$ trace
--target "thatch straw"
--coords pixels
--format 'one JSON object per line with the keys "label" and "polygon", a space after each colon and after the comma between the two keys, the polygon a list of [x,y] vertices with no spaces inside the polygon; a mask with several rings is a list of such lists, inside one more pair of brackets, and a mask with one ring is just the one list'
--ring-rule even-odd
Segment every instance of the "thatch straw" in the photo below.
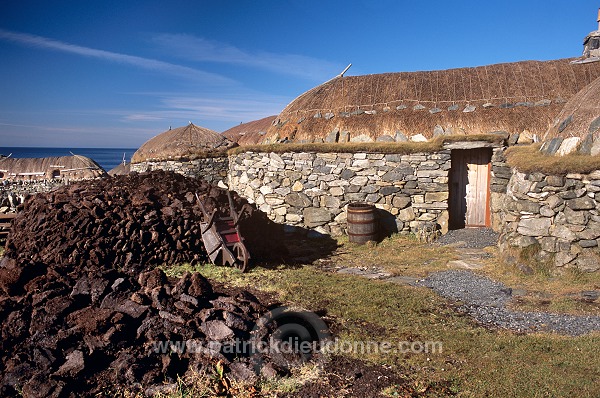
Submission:
{"label": "thatch straw", "polygon": [[92,159],[77,154],[72,156],[36,158],[16,158],[8,157],[0,158],[0,172],[3,179],[12,180],[38,180],[56,178],[81,179],[102,177],[106,176],[106,172]]}
{"label": "thatch straw", "polygon": [[145,161],[158,161],[174,159],[184,159],[192,157],[216,155],[222,153],[236,144],[220,134],[212,130],[194,125],[191,122],[189,125],[169,130],[156,136],[145,143],[135,152],[132,158],[132,163],[139,163]]}
{"label": "thatch straw", "polygon": [[223,132],[222,135],[239,145],[252,145],[259,144],[264,138],[265,133],[272,124],[276,116],[269,116],[255,121],[247,122],[231,128]]}
{"label": "thatch straw", "polygon": [[[554,124],[548,130],[544,138],[549,139],[557,137],[583,137],[589,133],[594,133],[600,130],[600,77],[584,88],[569,100],[557,117]],[[600,64],[600,62],[595,63]]]}
{"label": "thatch straw", "polygon": [[123,163],[123,162],[118,165],[109,171],[108,170],[108,175],[113,176],[124,175],[128,175],[130,172],[130,163]]}
{"label": "thatch straw", "polygon": [[[420,133],[431,139],[436,124],[455,134],[483,134],[498,130],[521,133],[526,130],[541,137],[567,100],[600,75],[600,63],[571,64],[569,59],[542,62],[530,61],[437,71],[392,73],[335,78],[299,96],[283,110],[267,133],[267,143],[286,137],[294,141],[323,138],[335,128],[348,131],[353,136],[364,134],[374,138],[387,134],[393,136],[397,130],[411,136]],[[475,111],[463,112],[467,106],[475,106]],[[335,115],[328,120],[325,116],[326,112]],[[352,115],[364,111],[375,111],[375,114],[364,113]],[[414,106],[423,106],[422,110],[414,110]],[[458,109],[449,110],[453,105]]]}

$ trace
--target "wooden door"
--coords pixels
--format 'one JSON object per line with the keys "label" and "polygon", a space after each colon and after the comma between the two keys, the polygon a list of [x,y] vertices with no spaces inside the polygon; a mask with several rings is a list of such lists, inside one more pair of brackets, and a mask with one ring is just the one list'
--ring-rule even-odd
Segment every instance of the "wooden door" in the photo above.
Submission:
{"label": "wooden door", "polygon": [[490,227],[489,192],[489,186],[491,166],[491,148],[479,148],[478,149],[452,150],[452,166],[450,172],[450,196],[449,201],[450,229],[456,229],[467,227]]}

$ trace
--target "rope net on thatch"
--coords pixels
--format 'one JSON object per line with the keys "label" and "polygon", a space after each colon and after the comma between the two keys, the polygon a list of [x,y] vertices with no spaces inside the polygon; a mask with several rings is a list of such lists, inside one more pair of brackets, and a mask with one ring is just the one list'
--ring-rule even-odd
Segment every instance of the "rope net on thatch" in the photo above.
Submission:
{"label": "rope net on thatch", "polygon": [[258,144],[263,140],[267,130],[272,124],[276,117],[277,116],[270,116],[255,121],[247,122],[231,128],[223,132],[222,135],[239,145],[253,145]]}
{"label": "rope net on thatch", "polygon": [[55,178],[74,180],[102,177],[106,176],[106,172],[92,159],[79,155],[54,157],[36,158],[18,158],[6,157],[0,158],[0,178],[6,180],[34,180],[57,179]]}
{"label": "rope net on thatch", "polygon": [[267,133],[267,141],[285,137],[296,140],[303,139],[322,138],[335,128],[350,131],[353,135],[363,134],[375,137],[385,134],[392,135],[397,131],[402,131],[408,135],[422,134],[430,139],[437,124],[457,134],[481,134],[496,130],[504,130],[512,133],[526,130],[539,135],[543,134],[567,100],[600,75],[600,63],[572,64],[570,59],[549,61],[530,61],[437,71],[389,73],[335,78],[300,95],[283,110]]}
{"label": "rope net on thatch", "polygon": [[186,126],[172,129],[156,136],[145,143],[135,152],[132,158],[132,163],[138,163],[146,161],[156,161],[184,159],[196,156],[209,156],[219,154],[236,145],[236,144],[220,134],[212,130],[194,125],[191,123]]}

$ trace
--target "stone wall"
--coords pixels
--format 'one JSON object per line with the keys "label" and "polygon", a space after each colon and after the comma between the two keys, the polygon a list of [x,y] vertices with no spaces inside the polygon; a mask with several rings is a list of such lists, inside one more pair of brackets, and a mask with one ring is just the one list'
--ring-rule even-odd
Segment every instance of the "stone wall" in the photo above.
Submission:
{"label": "stone wall", "polygon": [[[29,195],[41,192],[48,192],[59,186],[66,184],[69,180],[57,179],[46,179],[48,180],[30,181],[11,181],[5,180],[0,183],[0,213],[4,213],[10,210],[15,211],[14,205],[22,202],[25,197]],[[9,196],[12,196],[11,200],[9,200]]]}
{"label": "stone wall", "polygon": [[507,193],[504,199],[502,217],[502,232],[500,240],[500,249],[523,249],[536,244],[536,260],[547,261],[559,268],[576,267],[584,271],[595,271],[600,269],[599,243],[600,233],[600,171],[584,175],[580,174],[569,174],[565,176],[549,175],[538,173],[525,174],[514,170],[507,188]]}
{"label": "stone wall", "polygon": [[229,187],[253,202],[273,220],[292,226],[307,228],[320,233],[338,236],[346,232],[346,205],[352,202],[365,202],[374,204],[379,210],[378,215],[388,232],[412,232],[424,223],[438,224],[442,231],[447,231],[448,219],[448,172],[451,166],[449,149],[429,154],[422,153],[406,155],[375,153],[262,153],[246,152],[230,156],[229,177]]}
{"label": "stone wall", "polygon": [[131,172],[142,172],[156,170],[172,171],[188,177],[197,178],[203,178],[212,183],[216,183],[222,180],[226,180],[229,166],[229,162],[227,157],[216,157],[212,158],[205,158],[189,160],[148,161],[137,163],[131,163]]}

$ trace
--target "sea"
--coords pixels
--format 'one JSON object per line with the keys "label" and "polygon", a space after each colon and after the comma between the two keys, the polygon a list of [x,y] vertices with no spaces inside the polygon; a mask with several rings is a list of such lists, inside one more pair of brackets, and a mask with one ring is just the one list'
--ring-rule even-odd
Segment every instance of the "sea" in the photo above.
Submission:
{"label": "sea", "polygon": [[123,162],[123,158],[129,163],[133,154],[138,148],[58,148],[36,147],[0,147],[0,155],[10,156],[16,158],[37,158],[62,156],[81,155],[93,159],[107,172]]}

